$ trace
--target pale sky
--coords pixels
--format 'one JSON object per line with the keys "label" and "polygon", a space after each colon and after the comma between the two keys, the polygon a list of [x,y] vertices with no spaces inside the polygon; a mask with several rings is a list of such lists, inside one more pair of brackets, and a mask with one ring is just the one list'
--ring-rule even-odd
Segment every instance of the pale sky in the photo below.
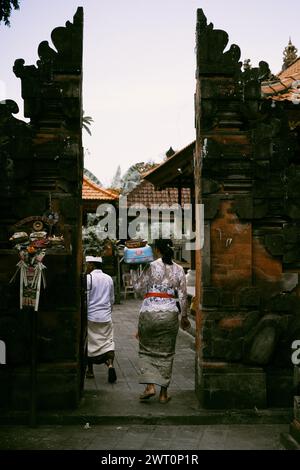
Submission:
{"label": "pale sky", "polygon": [[0,30],[1,51],[0,74],[0,99],[13,99],[18,102],[22,116],[23,108],[20,92],[20,80],[15,77],[12,71],[15,58],[24,58],[26,65],[36,64],[38,44],[44,40],[49,40],[51,45],[50,33],[55,27],[64,25],[67,20],[71,20],[78,6],[83,6],[85,18],[84,35],[84,68],[83,107],[86,114],[94,118],[91,137],[84,133],[85,167],[94,173],[104,185],[108,186],[120,163],[123,174],[133,163],[151,160],[160,163],[170,145],[177,151],[195,139],[193,103],[195,87],[195,33],[197,8],[202,8],[209,21],[213,23],[216,29],[224,29],[229,35],[229,45],[233,43],[240,45],[243,60],[250,57],[253,67],[261,60],[268,62],[273,73],[278,73],[281,68],[283,51],[290,37],[300,53],[299,0],[289,0],[283,5],[276,0],[169,0],[20,0],[20,10],[12,13],[10,29],[1,23]]}

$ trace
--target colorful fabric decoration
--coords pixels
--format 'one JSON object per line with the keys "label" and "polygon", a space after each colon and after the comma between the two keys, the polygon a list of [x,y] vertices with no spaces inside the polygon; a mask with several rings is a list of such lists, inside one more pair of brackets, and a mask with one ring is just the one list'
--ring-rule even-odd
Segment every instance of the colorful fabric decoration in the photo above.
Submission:
{"label": "colorful fabric decoration", "polygon": [[10,282],[10,283],[14,281],[18,273],[20,272],[20,309],[23,309],[24,306],[29,307],[33,307],[36,312],[38,309],[40,296],[41,286],[46,287],[45,271],[46,267],[42,262],[42,261],[46,253],[46,247],[49,242],[47,239],[47,232],[34,232],[30,236],[28,240],[22,243],[18,243],[20,239],[26,238],[14,234],[10,240],[17,243],[15,247],[19,252],[20,260],[17,265],[17,270]]}

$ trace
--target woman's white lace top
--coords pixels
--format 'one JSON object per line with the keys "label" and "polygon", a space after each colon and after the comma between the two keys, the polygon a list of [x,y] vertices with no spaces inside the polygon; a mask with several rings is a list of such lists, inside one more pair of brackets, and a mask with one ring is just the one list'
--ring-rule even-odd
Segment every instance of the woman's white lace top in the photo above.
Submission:
{"label": "woman's white lace top", "polygon": [[140,311],[143,312],[168,311],[178,311],[176,300],[180,305],[181,314],[186,315],[187,309],[187,294],[185,273],[182,267],[175,263],[171,265],[164,264],[160,258],[146,266],[140,275],[135,271],[132,272],[132,278],[134,289],[143,294],[155,292],[160,293],[166,293],[175,296],[174,298],[149,297],[144,299]]}

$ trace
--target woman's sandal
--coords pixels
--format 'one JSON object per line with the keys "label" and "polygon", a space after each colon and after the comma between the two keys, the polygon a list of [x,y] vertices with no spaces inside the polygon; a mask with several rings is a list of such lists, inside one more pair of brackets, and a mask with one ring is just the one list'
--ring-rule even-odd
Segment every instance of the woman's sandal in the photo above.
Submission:
{"label": "woman's sandal", "polygon": [[168,403],[171,399],[173,397],[167,396],[169,397],[162,399],[163,398],[159,398],[159,402],[160,404],[164,404]]}
{"label": "woman's sandal", "polygon": [[155,396],[156,392],[150,392],[150,393],[145,392],[141,394],[139,398],[139,399],[143,401],[144,400],[146,400],[154,396]]}

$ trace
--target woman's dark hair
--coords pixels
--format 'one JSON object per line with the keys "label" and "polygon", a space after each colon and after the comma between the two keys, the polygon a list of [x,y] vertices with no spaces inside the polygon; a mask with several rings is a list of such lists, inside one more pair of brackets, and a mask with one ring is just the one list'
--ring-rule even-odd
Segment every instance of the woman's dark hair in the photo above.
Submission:
{"label": "woman's dark hair", "polygon": [[164,264],[171,265],[173,264],[172,259],[174,255],[173,249],[172,248],[173,244],[171,240],[167,239],[157,239],[155,242],[155,248],[159,250],[162,255],[162,260]]}

